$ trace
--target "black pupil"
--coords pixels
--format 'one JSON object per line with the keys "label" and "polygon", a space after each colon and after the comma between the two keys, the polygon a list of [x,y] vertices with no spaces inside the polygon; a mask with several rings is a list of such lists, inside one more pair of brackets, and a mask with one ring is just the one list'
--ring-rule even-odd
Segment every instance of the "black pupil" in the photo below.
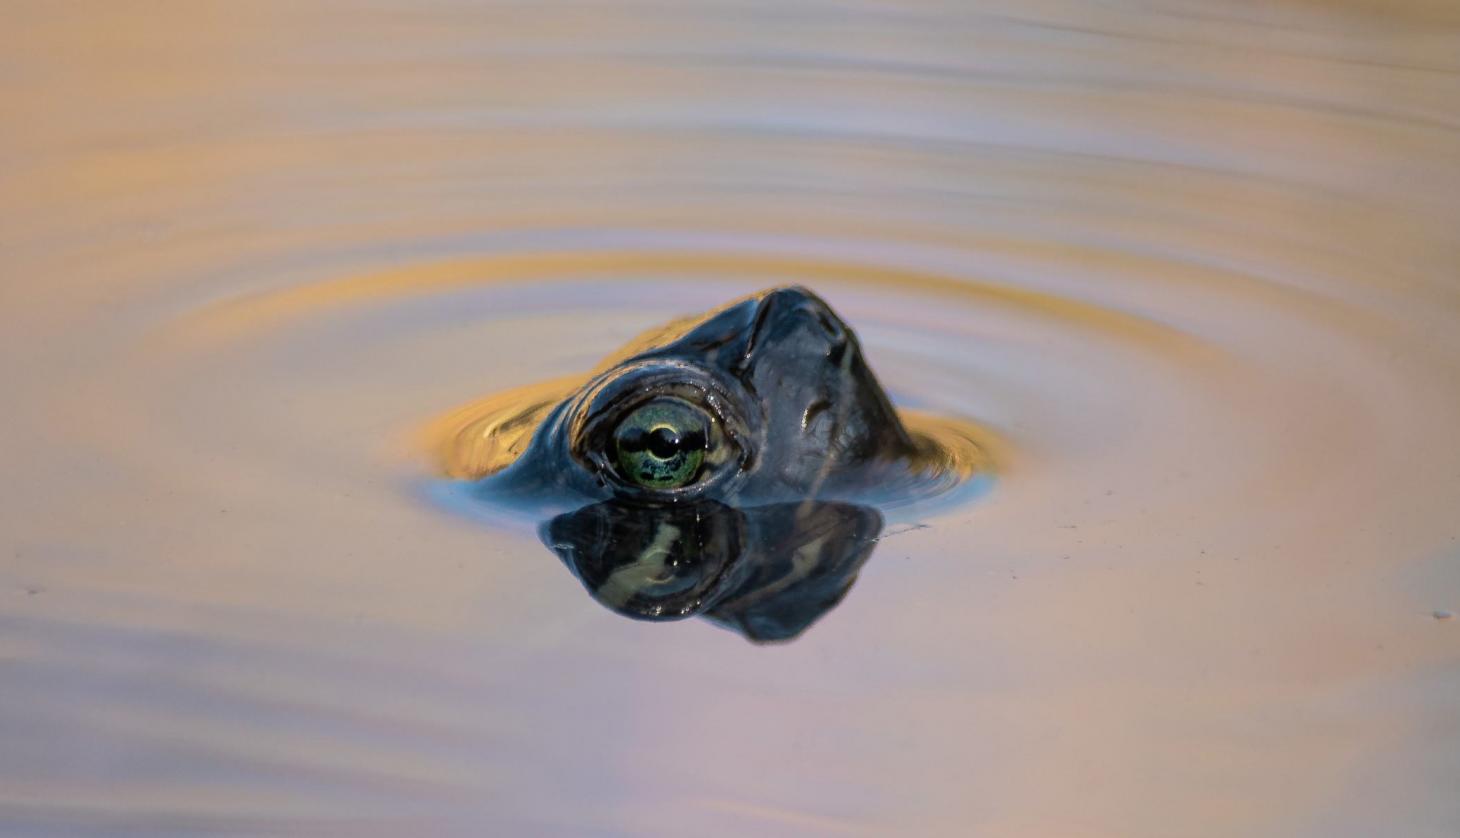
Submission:
{"label": "black pupil", "polygon": [[687,433],[680,433],[668,427],[662,426],[646,432],[643,428],[628,429],[621,438],[619,443],[623,450],[630,452],[639,452],[647,449],[651,455],[660,460],[668,460],[680,453],[705,448],[705,434],[700,430],[694,430]]}

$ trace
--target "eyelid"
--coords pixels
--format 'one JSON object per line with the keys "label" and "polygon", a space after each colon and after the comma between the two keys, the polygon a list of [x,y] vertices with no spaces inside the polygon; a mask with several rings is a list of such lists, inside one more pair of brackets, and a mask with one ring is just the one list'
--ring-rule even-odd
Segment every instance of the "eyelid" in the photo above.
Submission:
{"label": "eyelid", "polygon": [[[731,494],[753,466],[762,417],[755,409],[756,403],[741,383],[716,372],[679,360],[635,361],[604,374],[583,391],[569,408],[569,452],[573,458],[596,475],[599,485],[621,498],[678,503],[706,496],[711,492]],[[624,478],[617,470],[611,439],[616,428],[633,411],[656,398],[676,399],[707,415],[722,445],[706,445],[706,459],[700,478],[687,486],[670,490],[645,489]]]}

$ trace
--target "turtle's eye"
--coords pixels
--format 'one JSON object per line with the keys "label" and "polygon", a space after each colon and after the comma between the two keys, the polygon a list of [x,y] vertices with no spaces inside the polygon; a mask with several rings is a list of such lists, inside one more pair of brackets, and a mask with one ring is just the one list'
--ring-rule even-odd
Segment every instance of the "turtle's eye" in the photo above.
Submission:
{"label": "turtle's eye", "polygon": [[643,404],[625,416],[614,430],[612,436],[613,458],[622,479],[645,488],[660,490],[678,489],[693,483],[699,478],[708,454],[720,437],[715,422],[705,411],[676,398],[657,398]]}

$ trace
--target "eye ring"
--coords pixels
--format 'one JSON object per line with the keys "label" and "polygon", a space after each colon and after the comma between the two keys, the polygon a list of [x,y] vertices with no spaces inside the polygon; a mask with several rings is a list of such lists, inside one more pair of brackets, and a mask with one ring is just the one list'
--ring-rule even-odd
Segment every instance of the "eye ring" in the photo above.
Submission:
{"label": "eye ring", "polygon": [[[705,497],[712,490],[727,498],[754,464],[754,429],[760,425],[750,425],[737,406],[748,400],[741,386],[690,363],[661,360],[630,365],[607,375],[590,387],[570,410],[570,453],[596,475],[600,483],[621,499],[657,503],[678,503]],[[640,482],[620,460],[616,433],[635,413],[652,405],[673,405],[681,424],[690,415],[703,422],[706,435],[702,461],[693,467],[693,476],[682,475],[674,465],[650,471],[662,473],[666,479]],[[659,442],[663,454],[676,455],[672,441],[661,435]],[[636,440],[648,447],[649,439]]]}

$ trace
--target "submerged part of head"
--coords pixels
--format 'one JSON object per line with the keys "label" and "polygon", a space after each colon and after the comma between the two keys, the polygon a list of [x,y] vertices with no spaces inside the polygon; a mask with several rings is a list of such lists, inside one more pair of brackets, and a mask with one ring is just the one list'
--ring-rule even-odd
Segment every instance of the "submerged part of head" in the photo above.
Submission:
{"label": "submerged part of head", "polygon": [[757,642],[785,641],[796,637],[842,600],[873,550],[883,519],[873,507],[811,501],[735,509],[712,501],[673,506],[635,507],[611,500],[560,515],[541,526],[541,538],[577,576],[594,599],[615,612],[635,619],[662,620],[702,615]]}
{"label": "submerged part of head", "polygon": [[708,603],[722,596],[745,540],[743,518],[733,510],[709,500],[697,504],[633,509],[611,502],[596,504],[555,517],[540,527],[540,538],[563,559],[597,600],[614,611],[639,619],[661,620],[687,617],[702,611]]}

